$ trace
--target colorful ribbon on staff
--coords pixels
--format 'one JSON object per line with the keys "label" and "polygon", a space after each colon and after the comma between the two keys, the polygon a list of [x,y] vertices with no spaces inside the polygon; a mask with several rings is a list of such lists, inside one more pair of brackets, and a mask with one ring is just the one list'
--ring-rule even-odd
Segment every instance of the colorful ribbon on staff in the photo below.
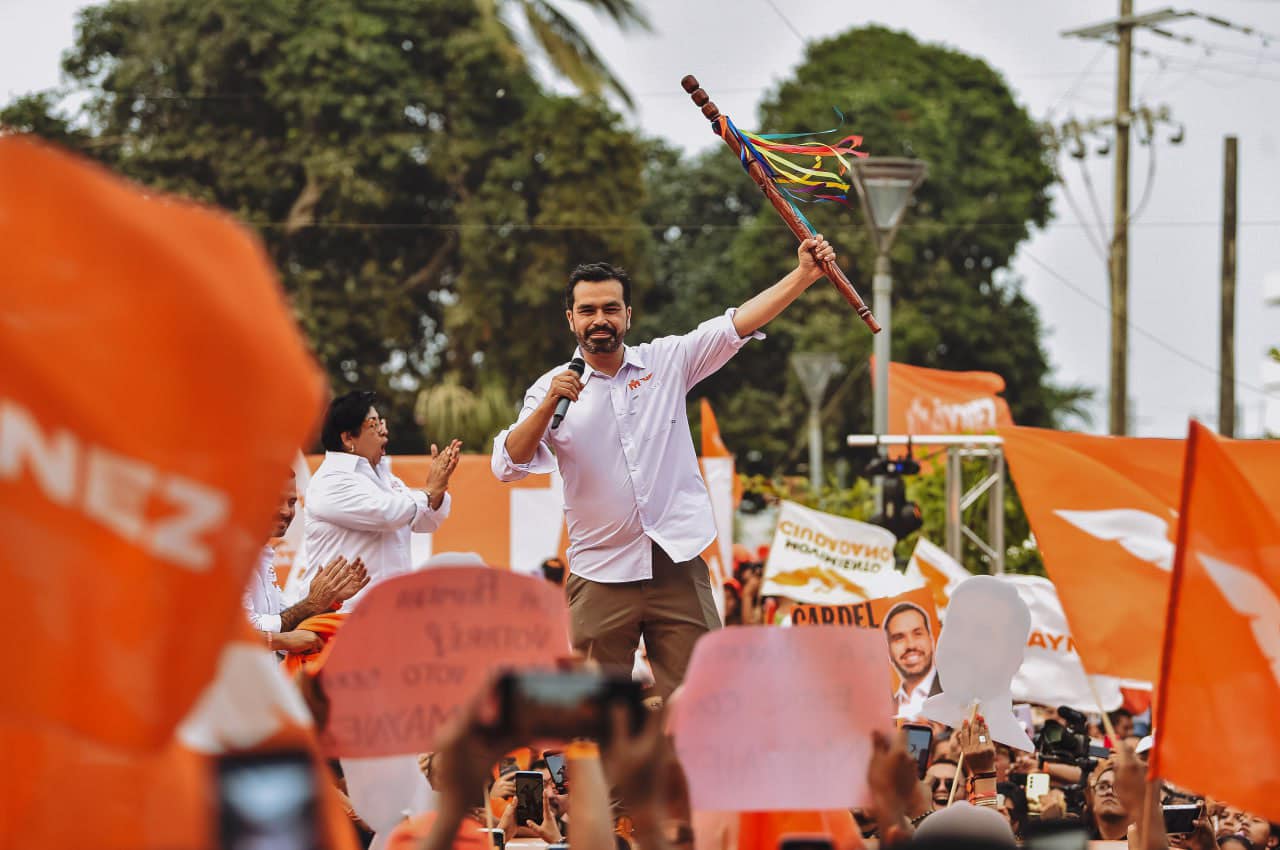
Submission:
{"label": "colorful ribbon on staff", "polygon": [[[867,153],[856,149],[862,142],[862,136],[848,135],[833,144],[812,140],[816,137],[837,133],[840,127],[815,133],[758,134],[739,130],[726,115],[726,127],[740,142],[742,164],[747,168],[749,152],[787,197],[796,213],[806,225],[812,227],[796,205],[796,201],[804,202],[829,201],[850,205],[849,193],[853,188],[848,176],[851,168],[848,157],[867,157]],[[807,167],[788,157],[813,157],[812,166]],[[802,143],[793,140],[810,139]]]}

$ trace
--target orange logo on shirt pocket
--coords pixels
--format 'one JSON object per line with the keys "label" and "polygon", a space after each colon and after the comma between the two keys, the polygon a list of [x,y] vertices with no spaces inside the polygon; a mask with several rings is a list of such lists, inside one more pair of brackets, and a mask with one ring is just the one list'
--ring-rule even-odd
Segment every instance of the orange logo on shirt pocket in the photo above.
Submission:
{"label": "orange logo on shirt pocket", "polygon": [[648,382],[653,376],[652,372],[641,378],[631,380],[628,384],[628,389],[633,390],[639,389],[643,383]]}

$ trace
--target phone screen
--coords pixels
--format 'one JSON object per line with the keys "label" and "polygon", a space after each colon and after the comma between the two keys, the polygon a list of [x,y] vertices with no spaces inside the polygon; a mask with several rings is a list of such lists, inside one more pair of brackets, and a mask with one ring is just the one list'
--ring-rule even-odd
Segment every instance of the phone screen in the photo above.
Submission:
{"label": "phone screen", "polygon": [[907,751],[917,763],[917,773],[922,779],[928,766],[932,744],[932,727],[920,724],[903,724],[907,737]]}
{"label": "phone screen", "polygon": [[515,775],[516,805],[516,824],[522,826],[531,821],[540,825],[543,821],[543,774],[538,771],[517,771]]}
{"label": "phone screen", "polygon": [[830,837],[817,835],[811,836],[785,836],[780,837],[778,846],[779,850],[832,850],[833,843]]}
{"label": "phone screen", "polygon": [[1202,806],[1195,804],[1185,804],[1183,805],[1171,805],[1162,807],[1166,833],[1170,835],[1187,835],[1194,831],[1195,823],[1202,815]]}
{"label": "phone screen", "polygon": [[219,815],[220,847],[230,850],[313,850],[321,845],[318,815],[317,790],[313,764],[309,754],[300,750],[273,753],[225,755],[218,760],[216,769],[219,792]]}
{"label": "phone screen", "polygon": [[551,773],[553,783],[557,792],[562,795],[567,792],[567,763],[563,752],[544,752],[544,758]]}

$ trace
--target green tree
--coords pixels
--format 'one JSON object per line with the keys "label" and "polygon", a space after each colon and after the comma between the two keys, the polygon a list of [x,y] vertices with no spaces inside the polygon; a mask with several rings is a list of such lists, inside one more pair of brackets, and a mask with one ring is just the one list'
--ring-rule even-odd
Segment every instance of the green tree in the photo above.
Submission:
{"label": "green tree", "polygon": [[[518,325],[520,300],[493,301],[490,282],[509,294],[546,290],[548,277],[561,279],[576,240],[633,261],[639,240],[587,240],[587,230],[571,229],[577,210],[625,210],[640,194],[640,158],[618,119],[597,101],[547,97],[486,27],[473,0],[371,0],[354,6],[342,0],[214,0],[198,5],[177,0],[113,1],[81,11],[75,44],[63,59],[69,94],[83,95],[83,106],[64,115],[50,92],[21,98],[0,111],[0,123],[48,136],[88,153],[146,184],[226,207],[260,231],[336,393],[358,386],[379,390],[392,431],[392,451],[421,451],[426,441],[413,420],[416,392],[456,372],[452,384],[468,383],[500,337],[463,333],[451,310],[486,316],[490,324]],[[528,335],[547,340],[518,374],[507,375],[473,402],[490,411],[498,399],[515,399],[533,363],[551,365],[556,345],[541,328]],[[553,251],[525,233],[512,254],[508,223],[564,225]],[[471,422],[473,435],[484,431],[476,417],[432,419],[422,404],[428,440],[446,440],[433,424]],[[560,139],[556,127],[572,128],[577,138]],[[609,169],[623,169],[608,181],[595,178]]]}
{"label": "green tree", "polygon": [[[1036,126],[997,73],[979,59],[878,27],[853,30],[809,46],[803,63],[762,102],[760,124],[770,133],[819,127],[832,119],[833,105],[847,117],[841,131],[863,134],[865,150],[874,155],[921,157],[931,169],[892,251],[895,286],[892,348],[896,361],[947,369],[987,369],[1003,375],[1016,422],[1047,426],[1074,412],[1089,390],[1052,386],[1039,317],[1007,269],[1018,245],[1050,216],[1048,189],[1054,177],[1047,148]],[[771,282],[794,264],[795,241],[763,201],[727,151],[720,147],[687,161],[663,153],[653,158],[651,204],[645,215],[660,238],[655,265],[697,291],[663,292],[647,322],[676,331],[707,310],[723,308]],[[749,347],[704,387],[719,412],[726,441],[758,450],[761,470],[793,469],[803,454],[804,397],[787,363],[792,351],[832,350],[845,360],[845,378],[834,381],[825,433],[828,452],[840,451],[844,433],[870,430],[871,392],[866,367],[873,338],[836,292],[824,281],[769,327],[770,343]],[[857,211],[834,204],[811,204],[804,211],[840,251],[842,264],[869,300],[874,254]],[[676,229],[685,220],[710,226]]]}
{"label": "green tree", "polygon": [[[569,80],[583,93],[599,97],[608,89],[629,107],[633,105],[630,95],[571,19],[554,3],[543,0],[475,0],[486,30],[494,34],[507,57],[522,61],[527,49],[504,18],[520,15],[536,45],[536,52],[548,61],[554,70]],[[650,30],[650,24],[638,5],[631,0],[582,0],[582,4],[593,11],[605,14],[623,31]]]}

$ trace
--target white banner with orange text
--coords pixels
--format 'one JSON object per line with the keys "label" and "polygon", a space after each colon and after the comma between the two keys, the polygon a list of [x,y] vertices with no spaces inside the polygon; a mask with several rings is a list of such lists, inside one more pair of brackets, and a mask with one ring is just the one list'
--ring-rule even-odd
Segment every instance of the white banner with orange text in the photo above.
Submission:
{"label": "white banner with orange text", "polygon": [[925,585],[918,572],[910,576],[896,570],[894,558],[895,535],[882,527],[811,509],[790,501],[783,501],[764,573],[763,595],[782,596],[799,602],[819,604],[845,604],[896,595]]}

